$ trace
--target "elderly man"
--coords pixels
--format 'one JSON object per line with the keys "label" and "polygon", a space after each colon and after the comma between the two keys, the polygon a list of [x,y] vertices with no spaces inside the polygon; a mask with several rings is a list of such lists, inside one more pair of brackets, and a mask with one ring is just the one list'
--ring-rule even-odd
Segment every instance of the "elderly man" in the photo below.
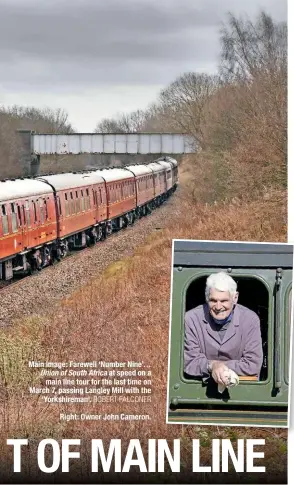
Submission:
{"label": "elderly man", "polygon": [[227,386],[227,371],[231,368],[238,376],[259,376],[263,359],[262,344],[259,318],[254,312],[241,305],[237,304],[238,295],[236,282],[226,273],[221,272],[212,274],[207,278],[205,294],[206,298],[206,304],[197,307],[187,312],[185,318],[185,334],[184,369],[187,374],[194,376],[206,378],[211,375],[215,382]]}

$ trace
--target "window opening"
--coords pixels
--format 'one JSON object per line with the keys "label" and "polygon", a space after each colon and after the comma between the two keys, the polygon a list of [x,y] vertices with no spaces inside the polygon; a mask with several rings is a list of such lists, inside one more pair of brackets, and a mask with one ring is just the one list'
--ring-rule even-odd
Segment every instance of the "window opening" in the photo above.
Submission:
{"label": "window opening", "polygon": [[57,198],[57,202],[59,215],[62,215],[61,203],[59,195]]}
{"label": "window opening", "polygon": [[70,199],[71,210],[71,214],[74,214],[75,212],[75,202],[73,196],[73,192],[70,192],[70,197],[71,201]]}
{"label": "window opening", "polygon": [[45,218],[45,214],[44,210],[43,201],[41,200],[39,201],[40,215],[40,220],[41,224],[44,224]]}
{"label": "window opening", "polygon": [[37,212],[36,201],[32,201],[33,208],[34,218],[34,222],[36,225],[37,221]]}
{"label": "window opening", "polygon": [[[259,280],[253,277],[235,277],[232,275],[233,279],[237,282],[237,290],[239,293],[238,303],[255,312],[258,316],[260,320],[260,324],[263,350],[263,362],[260,375],[260,381],[266,380],[268,376],[268,320],[269,314],[268,304],[269,296],[266,286]],[[205,303],[205,286],[208,275],[206,276],[200,277],[194,280],[187,289],[186,296],[186,311]],[[190,379],[192,376],[186,376]]]}
{"label": "window opening", "polygon": [[44,207],[45,215],[45,219],[48,220],[48,211],[47,202],[45,198],[44,200]]}
{"label": "window opening", "polygon": [[25,206],[26,218],[28,227],[31,227],[31,222],[30,213],[29,202],[27,199],[25,202]]}
{"label": "window opening", "polygon": [[83,193],[83,190],[81,190],[81,205],[82,211],[85,211],[85,201]]}
{"label": "window opening", "polygon": [[69,216],[69,207],[68,194],[66,193],[64,193],[65,203],[65,215],[68,216]]}
{"label": "window opening", "polygon": [[4,205],[2,205],[1,208],[1,217],[2,221],[3,235],[8,234],[9,232],[8,222],[8,218],[6,210],[6,206]]}
{"label": "window opening", "polygon": [[11,208],[11,214],[12,228],[12,232],[16,233],[18,229],[17,224],[17,217],[15,207],[15,203],[12,203],[10,204]]}
{"label": "window opening", "polygon": [[76,213],[79,213],[80,211],[80,201],[78,193],[78,191],[75,191],[76,200],[75,201],[75,209]]}
{"label": "window opening", "polygon": [[19,226],[22,226],[22,222],[21,209],[20,205],[17,205],[17,209],[19,224]]}

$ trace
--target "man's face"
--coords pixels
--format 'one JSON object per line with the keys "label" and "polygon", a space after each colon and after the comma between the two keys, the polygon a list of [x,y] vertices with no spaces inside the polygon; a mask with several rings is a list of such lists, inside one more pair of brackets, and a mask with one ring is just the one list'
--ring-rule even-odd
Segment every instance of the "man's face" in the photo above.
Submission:
{"label": "man's face", "polygon": [[229,316],[232,310],[235,303],[237,303],[238,295],[238,292],[233,299],[229,292],[219,291],[215,289],[211,289],[208,302],[210,313],[215,320],[223,320]]}

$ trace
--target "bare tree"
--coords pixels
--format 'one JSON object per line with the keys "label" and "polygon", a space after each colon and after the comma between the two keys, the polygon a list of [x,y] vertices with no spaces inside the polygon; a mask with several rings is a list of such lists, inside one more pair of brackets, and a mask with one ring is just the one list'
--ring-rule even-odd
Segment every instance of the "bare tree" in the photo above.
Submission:
{"label": "bare tree", "polygon": [[114,119],[110,118],[104,118],[98,123],[97,124],[95,129],[94,132],[99,133],[122,133],[124,132],[119,125],[118,121]]}
{"label": "bare tree", "polygon": [[140,132],[144,131],[146,123],[146,112],[142,110],[138,110],[128,113],[119,113],[113,118],[105,118],[100,121],[95,128],[95,132],[102,133],[125,133]]}
{"label": "bare tree", "polygon": [[202,123],[205,105],[209,99],[217,90],[219,86],[219,80],[218,76],[212,76],[207,74],[188,72],[178,78],[160,93],[159,100],[161,110],[170,121],[174,128],[178,131],[190,134],[201,143],[203,139]]}
{"label": "bare tree", "polygon": [[8,107],[0,107],[0,178],[16,176],[21,176],[27,173],[26,161],[21,158],[22,145],[16,131],[21,129],[34,131],[44,133],[73,133],[74,131],[69,121],[67,113],[62,109],[55,109],[47,108],[39,109],[32,107],[14,106]]}
{"label": "bare tree", "polygon": [[130,113],[122,114],[120,120],[120,124],[123,129],[128,132],[140,132],[144,131],[146,122],[146,113],[142,110],[137,110]]}
{"label": "bare tree", "polygon": [[273,20],[269,15],[262,11],[257,19],[255,23],[246,17],[237,18],[229,12],[227,24],[222,26],[220,39],[221,43],[221,59],[220,70],[222,78],[227,81],[240,80],[245,81],[249,81],[256,77],[261,71],[270,74],[275,74],[281,71],[286,74],[287,64],[287,26],[285,22],[275,24]]}
{"label": "bare tree", "polygon": [[262,144],[272,147],[273,152],[281,152],[285,162],[287,151],[287,26],[284,22],[275,24],[273,20],[266,12],[261,12],[256,21],[252,21],[247,18],[237,18],[229,13],[228,24],[221,29],[221,60],[220,71],[222,79],[229,83],[235,94],[234,108],[231,112],[231,119],[236,130],[243,139],[249,142],[250,138],[249,134],[254,135],[258,133]]}
{"label": "bare tree", "polygon": [[54,110],[48,107],[41,110],[41,116],[43,116],[45,121],[47,121],[51,126],[52,133],[73,133],[74,131],[69,121],[69,117],[68,113],[64,110],[60,108]]}
{"label": "bare tree", "polygon": [[16,120],[18,124],[18,129],[26,129],[49,133],[73,133],[74,131],[69,121],[69,117],[67,112],[61,108],[53,109],[47,107],[40,109],[33,107],[24,107],[15,105],[10,107],[1,107],[0,112]]}

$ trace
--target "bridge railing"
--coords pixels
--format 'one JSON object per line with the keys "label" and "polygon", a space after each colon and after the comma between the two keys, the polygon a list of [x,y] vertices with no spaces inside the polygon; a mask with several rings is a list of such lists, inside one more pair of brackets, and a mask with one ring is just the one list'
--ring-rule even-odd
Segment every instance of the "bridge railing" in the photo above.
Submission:
{"label": "bridge railing", "polygon": [[31,133],[31,147],[32,153],[36,155],[55,154],[82,154],[86,153],[91,154],[99,153],[112,154],[177,154],[194,153],[198,151],[198,146],[194,139],[185,134],[163,133],[119,133],[109,134],[93,133],[89,134],[85,133],[65,134],[43,134]]}

